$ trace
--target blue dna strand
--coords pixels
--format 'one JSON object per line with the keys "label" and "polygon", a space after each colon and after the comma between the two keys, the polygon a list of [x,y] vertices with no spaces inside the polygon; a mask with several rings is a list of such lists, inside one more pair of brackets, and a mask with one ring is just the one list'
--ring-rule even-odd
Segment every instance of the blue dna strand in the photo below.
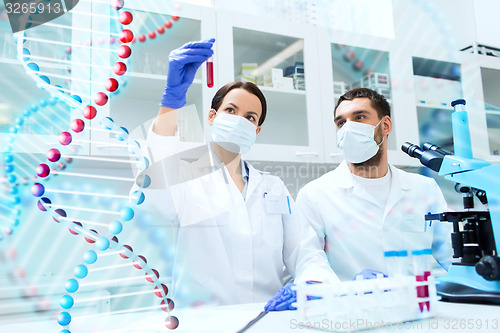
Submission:
{"label": "blue dna strand", "polygon": [[[70,110],[68,106],[56,97],[52,97],[45,91],[35,95],[42,97],[39,102],[31,105],[26,100],[26,106],[14,121],[8,130],[3,147],[3,156],[2,189],[1,193],[3,214],[0,223],[0,240],[11,234],[19,224],[18,220],[8,219],[8,212],[13,204],[15,213],[18,209],[20,202],[19,192],[23,190],[19,186],[32,184],[34,178],[32,173],[33,167],[39,164],[41,159],[39,154],[43,153],[48,145],[52,144],[52,136],[67,126],[70,116]],[[35,87],[15,87],[15,84],[9,83],[10,87],[9,91],[15,91],[19,97],[32,94]],[[62,51],[53,54],[58,62],[67,60],[67,54]],[[57,169],[65,168],[68,162],[63,160],[52,166]],[[17,70],[13,70],[10,75],[17,74]],[[12,43],[13,47],[17,39]]]}
{"label": "blue dna strand", "polygon": [[[32,104],[27,100],[17,105],[24,105],[12,124],[8,129],[3,146],[3,163],[0,173],[1,180],[0,191],[0,259],[2,263],[2,271],[6,273],[10,282],[0,293],[17,298],[20,294],[22,302],[14,302],[4,306],[2,312],[16,312],[23,304],[26,309],[32,309],[34,313],[43,313],[49,311],[53,308],[51,299],[46,295],[47,288],[33,281],[32,271],[37,268],[26,266],[23,262],[25,249],[18,245],[24,243],[12,240],[12,235],[16,235],[21,226],[25,225],[30,219],[30,210],[28,204],[33,199],[29,194],[29,189],[37,180],[38,176],[33,176],[33,170],[43,159],[42,155],[54,141],[54,135],[66,128],[70,118],[70,108],[62,101],[56,97],[52,97],[46,92],[42,91],[33,95],[44,97],[36,103]],[[17,87],[9,82],[11,90],[19,92],[19,96],[31,95],[36,87],[25,86]],[[57,163],[50,165],[55,170],[63,170],[71,163],[71,159],[63,159]],[[66,53],[62,52],[56,55],[62,60],[66,60]]]}
{"label": "blue dna strand", "polygon": [[[0,242],[14,233],[20,222],[19,219],[21,212],[19,205],[21,202],[21,198],[17,186],[13,185],[18,179],[15,175],[7,173],[2,179],[0,185],[1,189],[0,196]],[[10,163],[14,161],[12,155],[4,155],[5,163],[5,170],[10,172],[11,168]]]}
{"label": "blue dna strand", "polygon": [[[122,28],[119,24],[109,24],[109,20],[127,25],[133,21],[133,14],[123,10],[123,1],[111,1],[111,6],[103,1],[80,1],[74,10],[60,18],[46,24],[28,30],[18,36],[18,54],[27,72],[40,87],[69,106],[72,120],[68,129],[61,131],[57,138],[59,144],[48,149],[46,155],[47,160],[35,167],[37,182],[31,186],[31,193],[38,198],[37,206],[40,210],[51,214],[53,221],[68,229],[71,234],[83,236],[85,246],[91,246],[94,254],[99,258],[121,251],[121,257],[130,260],[135,268],[145,272],[148,282],[152,282],[154,294],[162,299],[159,305],[128,309],[132,312],[153,308],[162,309],[168,313],[164,325],[170,329],[175,329],[180,321],[169,313],[173,308],[173,301],[167,297],[168,289],[165,284],[160,283],[158,272],[148,266],[144,257],[135,255],[130,246],[122,244],[117,237],[128,224],[132,224],[135,214],[135,206],[143,203],[146,197],[139,189],[128,195],[132,183],[144,187],[148,185],[146,180],[136,182],[129,169],[131,165],[139,172],[150,166],[148,159],[140,155],[140,143],[129,138],[127,128],[116,125],[113,119],[106,116],[111,100],[125,82],[123,76],[127,70],[127,60],[133,52],[130,45],[135,39],[131,30]],[[66,302],[60,302],[64,311],[59,315],[58,322],[68,333],[71,320],[70,295],[65,295]],[[50,186],[46,179],[55,175],[62,177],[71,185],[65,188]],[[91,270],[84,264],[76,266],[75,279],[85,279]],[[57,167],[62,161],[72,161],[74,173]],[[54,56],[54,49],[64,50],[68,60],[61,60]],[[117,149],[122,152],[102,157],[96,157],[106,149]],[[49,39],[43,36],[51,29],[58,31],[69,30]],[[130,296],[133,292],[113,294],[113,299]],[[104,266],[101,270],[117,274],[115,267]],[[73,42],[75,32],[85,42]],[[92,19],[92,30],[85,27],[88,19]],[[68,292],[76,292],[74,283]],[[115,47],[115,37],[122,43]],[[125,151],[129,159],[117,157],[122,156]],[[96,21],[96,16],[106,23]],[[104,14],[104,6],[110,14]],[[121,28],[113,32],[117,25]],[[137,288],[128,284],[127,288]],[[84,259],[87,265],[93,264]],[[115,75],[110,77],[111,69]]]}
{"label": "blue dna strand", "polygon": [[[165,320],[165,326],[170,329],[175,329],[179,324],[178,319],[169,313],[174,307],[174,302],[167,297],[168,289],[165,284],[161,283],[158,271],[149,266],[145,257],[134,253],[130,245],[121,245],[116,237],[112,237],[111,242],[103,237],[96,240],[94,249],[87,250],[83,257],[83,263],[74,267],[74,276],[66,281],[65,288],[67,294],[61,297],[60,304],[63,310],[58,316],[57,321],[68,333],[72,317],[70,310],[78,314],[77,320],[85,322],[79,323],[78,327],[89,325],[88,319],[92,318],[91,325],[100,329],[111,326],[116,329],[116,324],[109,321],[109,314],[135,313],[144,310],[161,309],[169,314]],[[117,308],[124,304],[135,304],[140,303],[136,297],[140,295],[150,295],[152,294],[161,299],[161,303],[149,306],[139,306],[126,309],[121,308],[93,313],[88,311],[89,307],[81,306],[90,303],[90,309],[94,309],[97,304],[111,300],[119,300]],[[144,329],[149,325],[157,328],[161,325],[157,322],[141,323],[138,327],[135,317],[125,317],[120,320],[125,320],[127,329]],[[96,284],[101,288],[115,288],[113,294],[96,294],[95,289]],[[151,285],[134,285],[133,292],[127,283],[138,280],[142,281],[147,280]],[[136,268],[136,272],[129,273],[130,266]],[[93,242],[91,238],[84,236],[87,241]],[[117,258],[124,262],[116,262]],[[91,292],[84,293],[90,288]],[[98,318],[103,318],[99,322]]]}
{"label": "blue dna strand", "polygon": [[[2,182],[2,189],[0,193],[0,208],[2,212],[0,226],[0,241],[10,236],[19,225],[19,221],[21,198],[20,193],[24,191],[24,187],[32,185],[38,177],[33,175],[33,168],[40,163],[40,154],[36,154],[44,144],[38,140],[42,137],[50,142],[50,134],[58,129],[62,129],[68,121],[64,117],[69,108],[62,102],[55,97],[48,101],[44,99],[25,110],[15,121],[15,125],[11,126],[10,133],[7,137],[4,147],[4,162]],[[72,159],[64,159],[50,166],[55,170],[62,170],[70,163]],[[24,135],[19,135],[20,131]]]}

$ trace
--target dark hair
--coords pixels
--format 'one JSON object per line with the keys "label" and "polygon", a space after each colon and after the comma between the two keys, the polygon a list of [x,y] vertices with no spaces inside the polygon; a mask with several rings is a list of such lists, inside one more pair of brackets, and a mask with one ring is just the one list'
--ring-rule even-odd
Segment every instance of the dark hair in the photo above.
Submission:
{"label": "dark hair", "polygon": [[347,92],[340,97],[335,107],[334,111],[334,115],[341,102],[345,100],[349,100],[350,101],[356,98],[369,98],[372,106],[377,112],[379,119],[383,118],[385,116],[391,116],[391,111],[390,106],[384,96],[371,89],[365,88],[355,88]]}
{"label": "dark hair", "polygon": [[258,122],[258,126],[261,126],[265,119],[266,118],[267,108],[266,98],[258,87],[254,83],[250,82],[233,81],[228,83],[219,89],[212,99],[211,109],[218,110],[221,105],[224,98],[231,90],[236,89],[243,89],[252,94],[258,97],[261,103],[262,107],[262,113],[260,117]]}

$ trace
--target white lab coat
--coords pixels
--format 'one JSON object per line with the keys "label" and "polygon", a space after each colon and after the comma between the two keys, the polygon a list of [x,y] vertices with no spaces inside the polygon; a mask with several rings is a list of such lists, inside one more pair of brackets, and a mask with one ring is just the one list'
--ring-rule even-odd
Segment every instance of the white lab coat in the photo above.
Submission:
{"label": "white lab coat", "polygon": [[389,165],[392,175],[389,196],[384,208],[368,194],[364,187],[355,182],[346,162],[342,162],[336,169],[309,183],[298,192],[297,205],[310,224],[315,230],[326,253],[331,266],[341,280],[351,280],[363,269],[367,268],[388,273],[383,251],[432,248],[434,257],[442,267],[447,268],[450,263],[452,253],[450,235],[452,228],[450,223],[439,222],[425,223],[424,215],[428,213],[440,213],[447,210],[446,202],[439,188],[433,179],[416,174],[408,173]]}
{"label": "white lab coat", "polygon": [[[174,185],[158,186],[153,178],[153,185],[144,191],[146,199],[143,205],[161,212],[165,225],[172,225],[176,238],[172,294],[177,304],[190,305],[198,301],[207,302],[201,295],[209,293],[209,302],[224,304],[259,302],[268,300],[282,287],[286,270],[298,280],[338,280],[330,267],[314,231],[300,215],[289,193],[280,178],[256,170],[248,162],[249,178],[245,201],[224,166],[202,176],[191,179],[189,173],[195,170],[210,168],[214,156],[209,153],[192,163],[181,161],[178,167],[185,176],[186,181]],[[150,131],[148,140],[153,155],[161,152],[166,157],[164,149],[170,150],[178,144],[178,138],[161,136]],[[281,200],[281,204],[272,204],[272,200]],[[173,167],[171,162],[165,170]]]}

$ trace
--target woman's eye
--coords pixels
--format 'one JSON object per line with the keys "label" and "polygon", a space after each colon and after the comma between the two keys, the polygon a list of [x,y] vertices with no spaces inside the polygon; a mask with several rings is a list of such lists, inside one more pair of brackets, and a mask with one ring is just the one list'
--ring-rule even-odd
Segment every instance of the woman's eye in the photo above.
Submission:
{"label": "woman's eye", "polygon": [[247,116],[247,119],[251,121],[252,122],[256,121],[255,120],[254,116]]}
{"label": "woman's eye", "polygon": [[225,111],[229,113],[234,113],[234,109],[232,108],[226,108],[226,110]]}

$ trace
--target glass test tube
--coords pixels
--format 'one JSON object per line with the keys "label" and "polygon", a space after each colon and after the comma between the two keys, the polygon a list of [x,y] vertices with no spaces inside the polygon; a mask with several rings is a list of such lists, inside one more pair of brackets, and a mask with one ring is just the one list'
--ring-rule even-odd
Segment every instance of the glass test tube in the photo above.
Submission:
{"label": "glass test tube", "polygon": [[[428,278],[431,274],[429,265],[430,265],[429,257],[432,256],[432,249],[424,249],[420,250],[412,250],[413,268],[415,277],[417,282],[421,282],[428,281]],[[429,288],[427,284],[423,286],[417,286],[417,297],[425,298],[429,298]],[[428,300],[424,302],[419,302],[420,312],[423,312],[424,304],[428,311],[430,311],[430,303]]]}
{"label": "glass test tube", "polygon": [[212,56],[206,61],[207,83],[207,87],[212,88],[214,85],[214,81],[213,62],[213,56]]}
{"label": "glass test tube", "polygon": [[395,277],[404,276],[408,275],[408,252],[405,250],[398,251],[388,251],[384,252],[385,259],[387,268],[387,272],[389,277]]}

